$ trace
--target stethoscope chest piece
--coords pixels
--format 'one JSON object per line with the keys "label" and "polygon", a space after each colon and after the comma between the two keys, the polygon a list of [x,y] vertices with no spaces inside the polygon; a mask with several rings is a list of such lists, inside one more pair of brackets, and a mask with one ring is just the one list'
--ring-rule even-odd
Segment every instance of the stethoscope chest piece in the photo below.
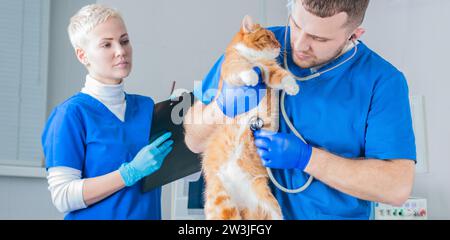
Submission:
{"label": "stethoscope chest piece", "polygon": [[252,117],[249,121],[250,130],[255,131],[261,130],[264,126],[264,121],[260,118],[256,116]]}

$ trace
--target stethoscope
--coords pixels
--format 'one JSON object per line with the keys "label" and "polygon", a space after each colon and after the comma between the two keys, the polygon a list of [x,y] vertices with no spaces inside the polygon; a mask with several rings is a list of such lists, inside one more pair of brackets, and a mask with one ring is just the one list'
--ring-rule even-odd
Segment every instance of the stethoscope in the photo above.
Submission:
{"label": "stethoscope", "polygon": [[[287,43],[289,30],[289,18],[285,30],[284,42],[284,46],[283,57],[285,69],[295,78],[299,81],[307,81],[318,77],[339,67],[343,65],[355,57],[358,51],[357,43],[355,42],[353,38],[350,39],[353,44],[354,51],[352,55],[345,60],[338,64],[330,68],[313,74],[305,77],[300,77],[291,72],[287,61],[288,57],[287,47]],[[292,194],[296,194],[300,193],[304,191],[310,186],[314,179],[314,177],[310,176],[306,183],[302,186],[296,189],[288,189],[280,184],[274,177],[271,168],[266,168],[270,179],[275,186],[282,191],[288,193]],[[282,115],[287,125],[294,134],[299,138],[306,144],[307,143],[301,134],[297,130],[293,124],[290,120],[286,112],[285,107],[285,101],[286,93],[284,90],[281,95],[281,101],[280,103]],[[264,121],[257,117],[251,118],[249,123],[251,131],[256,131],[262,129],[264,126]]]}

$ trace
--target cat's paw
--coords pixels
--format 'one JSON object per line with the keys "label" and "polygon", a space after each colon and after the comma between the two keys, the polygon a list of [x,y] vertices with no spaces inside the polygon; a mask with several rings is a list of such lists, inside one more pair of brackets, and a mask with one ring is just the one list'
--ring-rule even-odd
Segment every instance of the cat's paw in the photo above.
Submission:
{"label": "cat's paw", "polygon": [[259,81],[259,77],[257,73],[253,70],[249,70],[251,71],[247,71],[241,72],[239,76],[244,83],[245,85],[254,87],[254,86],[258,85]]}
{"label": "cat's paw", "polygon": [[287,94],[292,96],[297,95],[300,89],[299,90],[299,86],[296,81],[293,77],[288,75],[282,79],[282,86],[284,90]]}

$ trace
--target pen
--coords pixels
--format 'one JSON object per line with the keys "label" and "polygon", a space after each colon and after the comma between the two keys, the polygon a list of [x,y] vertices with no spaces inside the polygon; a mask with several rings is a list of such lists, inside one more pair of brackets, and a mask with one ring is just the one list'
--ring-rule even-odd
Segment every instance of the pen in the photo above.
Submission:
{"label": "pen", "polygon": [[176,84],[176,81],[173,81],[171,90],[170,95],[171,97],[173,93],[174,93]]}

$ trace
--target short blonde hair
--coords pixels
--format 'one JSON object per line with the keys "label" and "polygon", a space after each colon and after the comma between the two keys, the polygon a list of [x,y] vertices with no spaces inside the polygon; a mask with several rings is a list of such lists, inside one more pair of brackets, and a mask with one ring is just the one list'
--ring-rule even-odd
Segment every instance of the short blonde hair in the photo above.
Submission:
{"label": "short blonde hair", "polygon": [[79,10],[70,20],[68,28],[68,32],[71,43],[74,48],[79,48],[82,46],[83,38],[98,25],[107,21],[109,18],[114,17],[122,19],[121,14],[117,10],[98,4],[92,4],[84,7]]}

